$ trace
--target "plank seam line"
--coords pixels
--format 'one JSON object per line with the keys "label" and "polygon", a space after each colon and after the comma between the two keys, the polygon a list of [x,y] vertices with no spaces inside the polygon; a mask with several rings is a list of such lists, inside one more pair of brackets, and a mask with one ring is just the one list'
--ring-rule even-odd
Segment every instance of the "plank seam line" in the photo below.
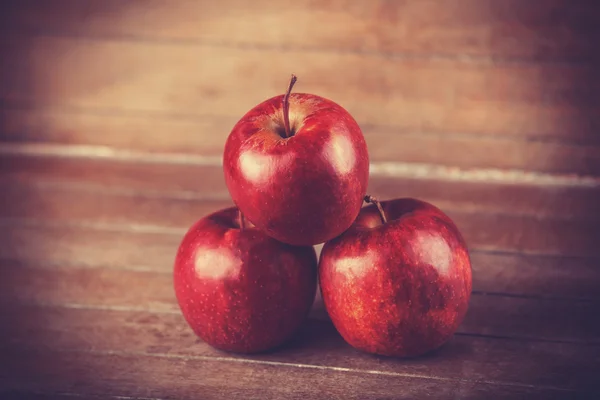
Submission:
{"label": "plank seam line", "polygon": [[[568,174],[554,174],[521,170],[484,168],[468,169],[431,164],[419,163],[385,162],[372,162],[370,166],[370,173],[375,176],[400,177],[467,182],[492,182],[522,184],[541,186],[600,187],[600,176]],[[160,163],[180,165],[192,165],[222,167],[222,157],[197,155],[178,153],[146,153],[102,146],[82,145],[70,145],[64,146],[51,144],[31,143],[0,143],[0,154],[9,155],[48,156],[68,158],[77,158],[100,159],[139,163]]]}
{"label": "plank seam line", "polygon": [[532,295],[520,293],[513,293],[497,292],[476,290],[472,290],[472,294],[480,296],[501,297],[524,299],[540,300],[549,301],[559,301],[580,302],[584,302],[588,303],[597,301],[596,299],[583,297],[552,296],[544,295]]}
{"label": "plank seam line", "polygon": [[[160,310],[147,307],[142,307],[111,305],[95,305],[72,303],[60,303],[33,301],[23,301],[19,300],[12,303],[28,307],[50,308],[61,309],[70,309],[88,311],[130,312],[135,313],[137,312],[160,315],[168,315],[181,316],[181,313],[175,303],[173,309],[166,309]],[[461,331],[459,327],[459,330],[453,334],[457,336],[497,340],[505,340],[538,343],[545,343],[581,346],[588,346],[595,347],[600,346],[600,342],[570,340],[552,339],[541,337],[513,336],[487,334]],[[319,315],[322,310],[311,309],[308,319],[316,321],[331,323],[331,321],[328,317]],[[313,314],[317,311],[317,315]]]}
{"label": "plank seam line", "polygon": [[53,352],[96,355],[105,356],[138,357],[158,358],[175,360],[190,361],[206,361],[244,364],[294,368],[303,369],[312,369],[324,371],[332,371],[346,373],[361,373],[370,375],[374,375],[450,382],[478,384],[497,386],[550,390],[578,393],[579,392],[575,389],[544,385],[537,385],[513,382],[459,378],[450,378],[441,376],[394,372],[332,366],[326,365],[318,365],[254,359],[216,356],[189,355],[160,353],[134,352],[111,350],[90,350],[68,349],[52,349]]}
{"label": "plank seam line", "polygon": [[[331,46],[318,46],[271,44],[248,42],[203,39],[199,38],[172,38],[146,35],[97,33],[92,35],[84,32],[70,32],[48,29],[19,29],[11,28],[10,34],[32,39],[56,38],[84,42],[104,42],[141,43],[149,45],[172,45],[184,47],[193,46],[231,49],[245,51],[269,51],[319,53],[346,55],[368,56],[376,58],[410,62],[414,61],[433,62],[452,62],[460,64],[491,65],[530,65],[543,64],[561,66],[583,66],[588,65],[595,59],[587,57],[554,58],[535,56],[511,56],[505,57],[494,55],[481,55],[465,53],[430,53],[403,51],[380,51],[360,48],[342,49]],[[6,31],[0,31],[0,35],[7,35]]]}
{"label": "plank seam line", "polygon": [[178,227],[171,227],[156,225],[145,224],[125,223],[120,224],[91,221],[75,220],[66,221],[60,220],[48,220],[28,218],[22,218],[0,217],[0,226],[11,226],[36,227],[56,228],[60,227],[71,228],[80,228],[101,231],[111,232],[159,234],[170,235],[184,235],[188,228]]}

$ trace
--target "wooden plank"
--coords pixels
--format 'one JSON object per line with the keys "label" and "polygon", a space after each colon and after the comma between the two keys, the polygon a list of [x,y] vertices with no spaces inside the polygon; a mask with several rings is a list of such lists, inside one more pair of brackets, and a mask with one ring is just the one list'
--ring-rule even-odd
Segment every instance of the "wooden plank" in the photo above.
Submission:
{"label": "wooden plank", "polygon": [[443,0],[392,2],[381,0],[366,2],[351,0],[336,1],[282,0],[275,3],[264,0],[253,1],[252,5],[240,0],[227,0],[216,3],[205,2],[153,0],[149,1],[131,0],[125,3],[117,0],[92,1],[56,0],[50,3],[42,0],[4,1],[4,29],[72,35],[86,35],[157,40],[202,41],[232,45],[255,45],[288,48],[314,48],[347,51],[367,51],[418,54],[448,54],[545,59],[588,59],[594,56],[596,44],[600,37],[598,26],[600,16],[592,0],[556,0],[539,3],[534,0],[460,0],[449,3]]}
{"label": "wooden plank", "polygon": [[17,306],[6,316],[9,323],[0,331],[3,347],[34,350],[54,350],[103,353],[114,352],[188,359],[200,358],[208,362],[217,359],[233,364],[248,362],[248,370],[261,363],[319,369],[340,369],[346,371],[369,371],[396,379],[406,376],[430,377],[434,379],[456,381],[483,381],[500,385],[522,385],[579,390],[598,390],[598,385],[593,372],[600,364],[600,348],[592,346],[495,339],[457,335],[432,355],[399,362],[390,358],[373,357],[354,350],[346,344],[329,322],[309,320],[290,343],[273,352],[249,356],[229,354],[213,349],[195,336],[180,315],[156,314],[128,311],[84,310],[44,307]]}
{"label": "wooden plank", "polygon": [[159,355],[85,353],[73,352],[22,352],[17,350],[7,353],[15,361],[0,378],[0,384],[8,390],[39,390],[52,391],[77,390],[86,394],[95,394],[174,398],[181,399],[281,399],[362,399],[366,397],[389,399],[405,396],[409,398],[488,398],[492,399],[511,398],[529,398],[560,399],[567,395],[578,396],[576,392],[534,387],[523,385],[494,385],[467,380],[457,382],[417,377],[348,371],[325,368],[305,368],[301,366],[262,363],[232,362],[219,360]]}
{"label": "wooden plank", "polygon": [[519,216],[478,214],[470,214],[446,210],[448,214],[456,224],[470,247],[491,251],[511,251],[523,253],[572,256],[591,257],[597,258],[600,254],[597,238],[600,237],[600,229],[594,221],[583,221],[579,222],[569,221],[538,220]]}
{"label": "wooden plank", "polygon": [[[229,198],[205,202],[195,199],[186,199],[106,194],[98,191],[71,190],[68,187],[64,189],[49,188],[40,190],[24,188],[7,190],[7,194],[13,193],[0,201],[1,209],[0,216],[55,222],[106,224],[119,225],[123,228],[133,224],[132,229],[149,227],[155,231],[161,227],[180,229],[181,234],[198,219],[209,213],[233,204]],[[442,208],[455,221],[471,248],[492,251],[515,251],[527,253],[573,256],[596,257],[600,255],[596,239],[600,234],[600,228],[596,218],[585,220],[541,219],[535,217],[503,212],[490,213],[489,210],[481,211],[468,211],[450,206]],[[77,202],[69,207],[65,207],[75,198]],[[115,179],[127,179],[124,175]],[[110,176],[102,179],[110,180]]]}
{"label": "wooden plank", "polygon": [[[111,148],[162,153],[166,152],[221,157],[227,136],[236,122],[235,118],[220,117],[212,115],[190,119],[116,112],[94,113],[90,110],[43,109],[0,109],[0,120],[2,124],[0,139],[4,141],[107,146]],[[425,132],[411,133],[365,125],[363,129],[372,161],[394,161],[436,164],[465,168],[490,168],[531,170],[540,172],[585,174],[600,175],[600,147],[579,144],[529,140],[525,138],[509,138],[475,135],[433,134]]]}
{"label": "wooden plank", "polygon": [[524,296],[530,295],[543,297],[591,299],[600,298],[597,288],[600,287],[600,272],[597,259],[539,256],[532,255],[491,253],[472,251],[471,256],[473,271],[474,290],[484,293],[503,293]]}
{"label": "wooden plank", "polygon": [[600,187],[591,186],[544,185],[534,181],[528,183],[494,182],[490,180],[472,181],[453,181],[415,176],[379,176],[374,174],[370,177],[368,191],[383,200],[404,197],[414,197],[423,199],[432,203],[443,209],[480,213],[495,214],[495,213],[528,216],[540,219],[595,220],[600,216],[597,199],[600,198]]}
{"label": "wooden plank", "polygon": [[[14,265],[24,264],[45,267],[76,267],[109,268],[170,273],[175,253],[183,232],[126,231],[107,227],[102,228],[94,227],[22,225],[3,226],[0,236],[0,259],[11,260]],[[488,253],[475,250],[471,252],[473,268],[473,287],[476,292],[539,297],[583,299],[599,299],[600,273],[597,259],[540,256],[516,254]]]}
{"label": "wooden plank", "polygon": [[120,269],[148,270],[167,273],[171,269],[175,252],[183,236],[183,232],[175,234],[171,232],[135,232],[116,229],[92,229],[84,227],[24,225],[5,226],[0,231],[0,259],[10,260],[20,262],[46,265],[102,267],[110,267]]}
{"label": "wooden plank", "polygon": [[[72,191],[73,195],[89,197],[93,195],[111,194],[143,197],[161,198],[185,201],[200,200],[221,200],[229,198],[221,167],[213,159],[206,163],[177,158],[169,162],[159,162],[160,158],[147,157],[143,159],[94,158],[26,155],[5,153],[0,158],[0,184],[7,193],[32,200],[40,196],[36,191],[49,190],[48,196],[54,191]],[[600,216],[597,200],[600,195],[600,186],[543,185],[533,182],[525,184],[478,181],[451,181],[417,176],[410,176],[410,172],[398,175],[371,174],[368,191],[382,200],[399,197],[415,197],[429,201],[444,209],[477,213],[522,215],[541,218],[576,220],[597,220]],[[2,206],[9,207],[10,202],[7,195]],[[10,207],[21,207],[17,203]]]}
{"label": "wooden plank", "polygon": [[170,42],[138,42],[10,35],[4,37],[0,46],[12,56],[9,62],[0,64],[0,75],[6,77],[0,86],[0,98],[19,103],[25,102],[42,110],[47,106],[140,111],[148,114],[182,116],[188,118],[215,115],[237,119],[259,102],[281,93],[291,72],[300,76],[297,91],[315,93],[340,103],[364,126],[386,127],[387,131],[455,133],[539,138],[598,143],[595,127],[600,115],[598,110],[600,81],[594,66],[581,64],[463,63],[445,59],[433,59],[386,57],[373,54],[337,53],[312,50],[287,50],[250,47],[233,48],[202,44],[174,44]]}
{"label": "wooden plank", "polygon": [[140,271],[117,270],[108,268],[78,268],[72,267],[32,268],[21,265],[17,267],[5,264],[0,266],[3,275],[0,298],[7,303],[12,301],[37,304],[70,305],[77,307],[101,307],[132,309],[140,309],[163,313],[180,313],[175,297],[171,274]]}
{"label": "wooden plank", "polygon": [[174,196],[208,199],[213,198],[222,199],[228,197],[221,166],[213,164],[207,165],[192,163],[171,163],[139,162],[135,159],[127,161],[111,159],[77,157],[29,156],[3,154],[0,158],[0,179],[42,182],[47,185],[62,184],[66,182],[114,192],[139,193],[148,196],[166,195],[170,192]]}
{"label": "wooden plank", "polygon": [[87,144],[149,152],[200,154],[221,157],[227,136],[239,118],[223,117],[210,115],[199,118],[186,118],[118,112],[99,112],[95,113],[91,110],[79,109],[73,110],[57,108],[12,108],[6,102],[0,110],[0,119],[2,126],[0,137],[3,141],[20,142],[47,142],[74,145]]}
{"label": "wooden plank", "polygon": [[[217,199],[192,199],[168,198],[168,192],[162,197],[153,197],[134,193],[126,194],[112,193],[83,186],[40,186],[0,183],[0,189],[6,194],[0,201],[0,218],[22,218],[52,222],[105,224],[125,226],[141,225],[169,228],[179,228],[183,232],[200,218],[220,209],[233,206],[233,202],[225,198]],[[68,208],[63,205],[71,203]]]}
{"label": "wooden plank", "polygon": [[[120,309],[134,309],[179,314],[170,273],[158,273],[147,271],[133,271],[102,268],[76,268],[72,267],[30,268],[24,266],[4,265],[1,269],[3,278],[0,284],[0,299],[6,303],[17,301],[26,303],[60,305],[70,305],[74,307],[106,307]],[[472,296],[469,311],[458,332],[468,334],[600,344],[600,321],[592,317],[600,304],[596,301],[578,301],[481,295],[476,293]],[[318,295],[311,315],[315,318],[328,320],[321,299]]]}

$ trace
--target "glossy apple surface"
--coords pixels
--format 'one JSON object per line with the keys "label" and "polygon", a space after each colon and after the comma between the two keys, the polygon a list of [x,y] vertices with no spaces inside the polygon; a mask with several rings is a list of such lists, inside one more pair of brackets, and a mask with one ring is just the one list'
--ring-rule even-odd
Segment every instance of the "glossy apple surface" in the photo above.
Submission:
{"label": "glossy apple surface", "polygon": [[293,335],[308,315],[316,293],[317,261],[313,247],[298,247],[285,244],[275,240],[253,227],[240,228],[237,208],[228,208],[214,213],[196,222],[184,236],[177,253],[174,268],[174,284],[176,296],[183,315],[190,326],[198,336],[213,347],[230,352],[251,353],[263,351],[279,346]]}
{"label": "glossy apple surface", "polygon": [[350,229],[324,245],[319,262],[319,278],[324,305],[337,330],[350,345],[365,352],[388,356],[406,357],[417,356],[438,348],[454,334],[466,314],[472,288],[471,264],[466,244],[454,223],[441,210],[426,202],[406,198],[381,203],[388,222],[383,223],[376,207],[372,204],[362,209],[360,215]]}
{"label": "glossy apple surface", "polygon": [[366,144],[359,126],[349,113],[336,103],[321,97],[309,94],[295,93],[289,97],[289,109],[290,137],[286,137],[282,105],[284,96],[276,96],[254,107],[235,125],[226,142],[223,159],[225,180],[232,199],[250,221],[269,235],[281,241],[296,245],[311,245],[324,242],[340,234],[350,226],[359,213],[366,190],[369,173],[369,162]]}

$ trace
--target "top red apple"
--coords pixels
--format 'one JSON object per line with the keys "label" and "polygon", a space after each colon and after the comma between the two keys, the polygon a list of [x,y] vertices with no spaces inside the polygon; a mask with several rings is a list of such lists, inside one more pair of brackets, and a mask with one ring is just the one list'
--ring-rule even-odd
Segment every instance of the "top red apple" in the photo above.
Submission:
{"label": "top red apple", "polygon": [[226,184],[233,200],[241,211],[255,226],[274,238],[286,243],[296,245],[311,245],[325,242],[342,233],[353,223],[359,212],[366,192],[369,172],[369,161],[366,143],[357,122],[343,107],[329,100],[312,94],[299,93],[289,94],[296,79],[293,75],[287,93],[264,101],[246,113],[234,127],[226,142],[223,161]]}

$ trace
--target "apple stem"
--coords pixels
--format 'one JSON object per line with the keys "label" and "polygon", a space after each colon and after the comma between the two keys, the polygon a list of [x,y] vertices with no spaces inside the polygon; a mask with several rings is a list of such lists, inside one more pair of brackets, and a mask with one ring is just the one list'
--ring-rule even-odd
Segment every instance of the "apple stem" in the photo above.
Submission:
{"label": "apple stem", "polygon": [[244,216],[242,212],[238,209],[239,222],[240,230],[244,230],[246,227],[246,221]]}
{"label": "apple stem", "polygon": [[287,90],[284,96],[283,101],[283,114],[284,120],[285,138],[289,138],[291,135],[289,117],[289,98],[293,87],[297,80],[297,77],[292,73],[290,82]]}
{"label": "apple stem", "polygon": [[374,204],[377,208],[379,212],[381,219],[382,223],[385,224],[387,223],[387,219],[385,213],[381,204],[379,200],[373,196],[369,195],[366,195],[364,199],[365,202]]}

